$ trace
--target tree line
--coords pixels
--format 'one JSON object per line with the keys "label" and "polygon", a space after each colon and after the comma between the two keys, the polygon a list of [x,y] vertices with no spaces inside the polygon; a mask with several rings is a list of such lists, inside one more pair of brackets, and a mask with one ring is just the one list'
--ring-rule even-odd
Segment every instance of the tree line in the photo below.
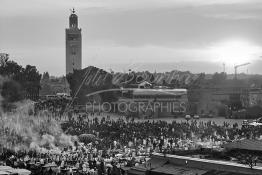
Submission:
{"label": "tree line", "polygon": [[5,108],[6,107],[11,103],[19,101],[28,98],[33,100],[37,99],[39,95],[41,75],[35,66],[29,65],[24,66],[20,65],[14,61],[9,59],[9,57],[6,57],[1,59],[0,72],[1,80],[0,78],[0,83],[1,95],[3,98],[2,102],[2,106]]}

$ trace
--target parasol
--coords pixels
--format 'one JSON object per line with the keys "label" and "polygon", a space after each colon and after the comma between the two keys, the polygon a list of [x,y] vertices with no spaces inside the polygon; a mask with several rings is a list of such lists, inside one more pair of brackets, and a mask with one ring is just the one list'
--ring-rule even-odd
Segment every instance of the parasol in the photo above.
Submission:
{"label": "parasol", "polygon": [[111,164],[106,164],[106,167],[114,168],[113,167]]}
{"label": "parasol", "polygon": [[191,116],[190,115],[186,115],[185,118],[187,121],[191,119]]}
{"label": "parasol", "polygon": [[43,166],[44,168],[57,167],[57,165],[55,164],[49,163]]}
{"label": "parasol", "polygon": [[199,115],[194,115],[193,118],[196,119],[200,119]]}

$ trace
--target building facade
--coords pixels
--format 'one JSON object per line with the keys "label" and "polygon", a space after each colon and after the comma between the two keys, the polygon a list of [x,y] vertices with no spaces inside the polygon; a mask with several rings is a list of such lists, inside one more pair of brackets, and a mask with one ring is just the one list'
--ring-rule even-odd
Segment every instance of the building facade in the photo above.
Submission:
{"label": "building facade", "polygon": [[81,69],[82,67],[82,39],[81,30],[82,29],[78,28],[78,17],[75,13],[75,10],[73,9],[71,14],[69,18],[69,28],[66,29],[66,74],[71,73],[73,73],[73,70],[76,69]]}
{"label": "building facade", "polygon": [[124,113],[128,115],[135,116],[143,118],[150,118],[173,117],[177,117],[184,116],[187,111],[187,106],[188,102],[187,91],[186,89],[156,89],[152,88],[148,89],[142,89],[138,88],[131,91],[127,92],[127,96],[124,94],[118,101],[118,109],[120,113]]}
{"label": "building facade", "polygon": [[241,97],[241,101],[244,107],[247,108],[251,107],[258,106],[262,107],[262,89],[260,88],[250,88],[246,90],[245,93],[243,93]]}

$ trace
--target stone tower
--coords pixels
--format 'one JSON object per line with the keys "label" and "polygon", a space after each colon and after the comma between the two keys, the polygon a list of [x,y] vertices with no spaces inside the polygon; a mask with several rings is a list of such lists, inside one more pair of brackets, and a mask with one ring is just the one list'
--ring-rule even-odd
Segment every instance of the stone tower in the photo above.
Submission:
{"label": "stone tower", "polygon": [[82,29],[78,28],[78,17],[75,13],[75,10],[73,9],[71,14],[69,18],[69,28],[66,29],[66,74],[71,73],[72,73],[74,69],[81,69],[82,67],[82,41],[81,30]]}

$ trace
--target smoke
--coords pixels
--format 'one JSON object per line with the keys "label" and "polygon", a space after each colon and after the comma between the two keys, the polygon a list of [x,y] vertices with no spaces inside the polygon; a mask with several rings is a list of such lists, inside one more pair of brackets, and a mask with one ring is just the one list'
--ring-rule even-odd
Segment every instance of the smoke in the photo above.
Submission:
{"label": "smoke", "polygon": [[[7,112],[3,111],[0,106],[0,148],[5,148],[10,149],[15,151],[24,150],[34,150],[42,153],[49,152],[60,153],[64,147],[74,146],[74,142],[77,141],[77,137],[64,134],[60,126],[60,117],[54,116],[48,112],[43,112],[34,116],[34,102],[29,100],[22,100],[11,104],[15,107],[14,110]],[[1,76],[0,77],[0,90],[4,82],[8,80]],[[1,107],[4,99],[0,94],[0,105]]]}
{"label": "smoke", "polygon": [[[4,81],[5,83],[8,79],[7,78],[0,75],[0,89],[1,91],[0,92],[2,93],[2,88],[4,84]],[[1,94],[0,95],[0,116],[1,116],[3,112],[2,105],[3,100],[4,100]]]}
{"label": "smoke", "polygon": [[58,154],[62,153],[61,152],[62,148],[70,146],[73,147],[73,141],[78,139],[75,137],[66,135],[62,133],[60,136],[60,137],[57,138],[52,135],[46,134],[41,136],[40,140],[34,140],[34,141],[30,143],[29,148],[31,150],[35,150],[35,151],[43,153],[50,152]]}
{"label": "smoke", "polygon": [[55,119],[55,116],[49,116],[40,114],[40,115],[35,116],[27,114],[24,111],[20,112],[16,111],[11,113],[4,113],[0,118],[0,146],[17,151],[20,150],[35,150],[39,152],[45,152],[49,150],[57,152],[61,152],[64,147],[74,146],[74,141],[78,141],[76,136],[71,136],[64,134],[60,126],[59,121]]}

